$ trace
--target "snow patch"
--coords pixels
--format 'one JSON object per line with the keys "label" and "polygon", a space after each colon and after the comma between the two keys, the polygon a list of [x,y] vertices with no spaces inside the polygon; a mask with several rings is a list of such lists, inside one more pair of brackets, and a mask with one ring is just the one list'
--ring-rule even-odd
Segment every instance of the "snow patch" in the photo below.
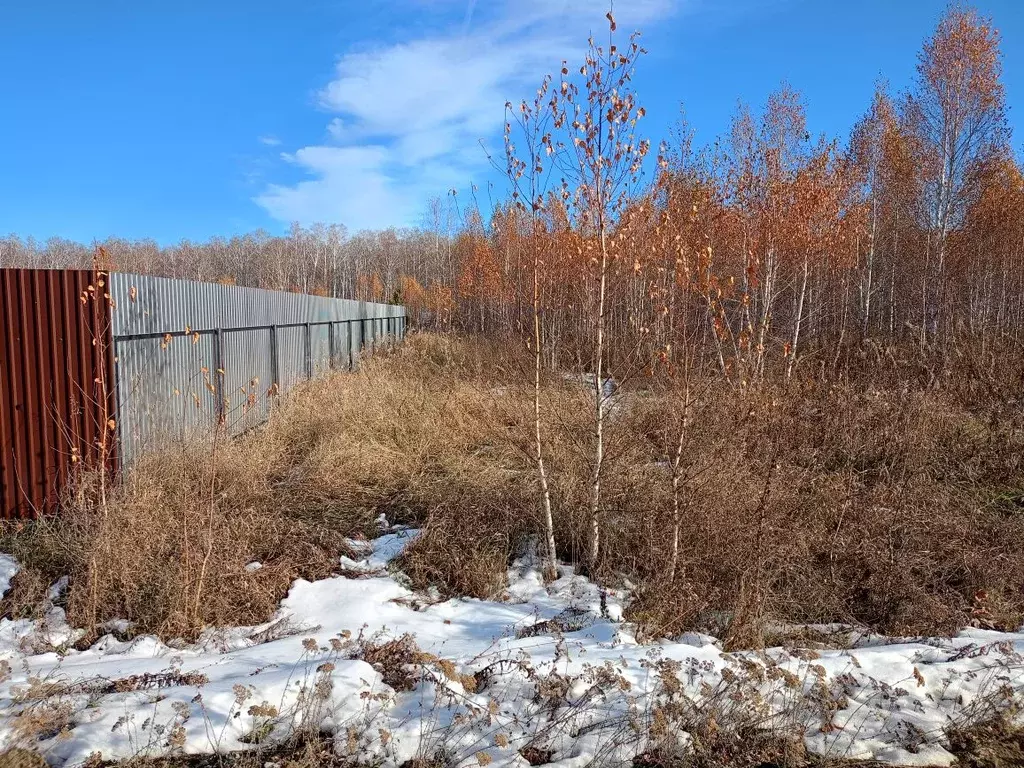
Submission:
{"label": "snow patch", "polygon": [[20,568],[14,557],[8,554],[0,554],[0,599],[4,596],[9,588],[14,577]]}
{"label": "snow patch", "polygon": [[419,535],[419,531],[415,529],[399,529],[371,541],[365,541],[349,539],[345,542],[356,552],[363,556],[357,559],[344,556],[340,558],[341,565],[345,568],[352,571],[368,573],[386,569],[389,563],[398,557],[406,547]]}
{"label": "snow patch", "polygon": [[[75,635],[55,606],[42,623],[0,621],[0,658],[8,660],[10,674],[0,685],[0,748],[11,741],[19,692],[43,681],[54,684],[51,700],[71,710],[72,726],[65,735],[40,743],[52,765],[77,765],[97,750],[107,759],[168,752],[172,747],[193,753],[248,749],[255,735],[277,739],[302,722],[316,723],[336,734],[338,751],[355,748],[363,758],[394,766],[416,755],[443,748],[463,765],[492,764],[497,768],[524,768],[518,749],[530,745],[548,751],[560,767],[628,760],[648,745],[628,725],[648,718],[670,685],[679,685],[676,702],[747,699],[793,728],[803,728],[808,748],[824,755],[871,759],[902,765],[949,765],[953,759],[944,744],[943,730],[972,705],[1004,687],[1024,693],[1024,635],[968,629],[953,638],[899,639],[857,636],[851,648],[724,653],[715,637],[690,632],[674,641],[641,645],[621,619],[627,594],[599,588],[565,565],[556,581],[545,585],[536,558],[528,554],[512,565],[505,600],[424,601],[387,570],[417,533],[396,530],[371,542],[350,542],[358,554],[340,561],[346,575],[294,583],[273,619],[260,626],[210,630],[195,644],[166,644],[151,636],[124,642],[109,634],[84,651],[69,648]],[[366,653],[410,634],[416,645],[414,670]]]}

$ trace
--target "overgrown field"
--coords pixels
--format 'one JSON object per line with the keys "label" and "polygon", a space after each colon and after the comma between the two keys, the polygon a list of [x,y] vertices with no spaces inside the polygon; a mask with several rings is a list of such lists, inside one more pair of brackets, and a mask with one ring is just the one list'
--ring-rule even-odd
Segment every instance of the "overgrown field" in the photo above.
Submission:
{"label": "overgrown field", "polygon": [[[967,625],[1014,629],[1024,621],[1024,438],[1020,406],[970,387],[929,391],[892,376],[892,387],[807,380],[753,391],[734,388],[714,379],[691,381],[678,501],[681,519],[676,577],[669,579],[673,528],[672,460],[677,447],[684,394],[639,376],[611,397],[601,523],[602,555],[594,579],[610,587],[630,586],[635,597],[626,614],[648,638],[701,629],[724,638],[732,648],[755,647],[778,640],[781,624],[849,623],[892,635],[949,633]],[[447,596],[500,597],[509,561],[539,532],[537,477],[532,457],[533,397],[526,360],[510,345],[420,333],[395,352],[367,362],[359,373],[322,378],[283,402],[267,426],[237,440],[196,440],[142,460],[117,486],[91,476],[67,502],[62,517],[8,530],[2,547],[25,565],[0,606],[7,617],[32,616],[48,586],[66,575],[68,619],[94,639],[111,620],[128,620],[128,633],[193,638],[205,627],[257,623],[269,617],[295,577],[319,578],[332,572],[349,539],[373,534],[378,516],[424,530],[400,564],[417,588],[435,587]],[[560,559],[586,564],[592,393],[576,376],[550,376],[541,381],[542,422]]]}
{"label": "overgrown field", "polygon": [[19,564],[0,611],[0,744],[41,751],[58,765],[104,741],[93,764],[130,756],[133,765],[342,765],[519,766],[572,757],[610,766],[631,755],[636,768],[847,765],[852,757],[984,765],[1013,764],[1020,753],[1021,652],[1016,631],[1024,621],[1024,434],[1013,366],[947,369],[938,386],[892,349],[889,365],[858,381],[793,378],[786,386],[736,387],[716,376],[659,377],[648,371],[618,384],[607,400],[599,560],[590,558],[594,388],[580,372],[543,373],[539,385],[540,427],[560,566],[556,581],[546,584],[534,564],[543,556],[544,524],[537,466],[534,359],[512,342],[421,333],[349,373],[316,380],[280,401],[267,425],[236,440],[209,434],[146,457],[120,479],[88,474],[53,519],[6,527],[0,548]]}

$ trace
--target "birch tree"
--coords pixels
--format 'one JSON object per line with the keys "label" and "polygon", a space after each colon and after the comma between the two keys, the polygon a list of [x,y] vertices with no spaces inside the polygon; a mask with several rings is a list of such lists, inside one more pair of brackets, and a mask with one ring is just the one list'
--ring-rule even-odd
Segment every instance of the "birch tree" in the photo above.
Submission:
{"label": "birch tree", "polygon": [[567,64],[563,63],[558,91],[550,102],[555,127],[566,134],[564,161],[560,164],[564,174],[564,196],[572,204],[576,224],[584,235],[586,246],[583,256],[595,279],[590,311],[592,393],[594,433],[589,512],[588,561],[591,571],[596,570],[600,555],[601,488],[605,451],[605,419],[608,394],[605,384],[609,276],[617,251],[614,232],[616,217],[625,210],[641,174],[643,161],[649,149],[649,141],[636,136],[635,127],[645,113],[634,92],[632,81],[637,60],[645,52],[639,45],[639,35],[634,32],[623,49],[615,43],[616,24],[612,12],[608,12],[608,44],[599,46],[591,36],[583,64],[578,71],[582,83],[571,77]]}
{"label": "birch tree", "polygon": [[962,224],[966,202],[965,194],[969,170],[976,164],[1002,149],[1007,142],[1004,88],[1000,79],[1002,70],[998,31],[973,9],[952,8],[941,20],[935,33],[925,44],[919,56],[916,88],[908,101],[907,120],[920,141],[921,153],[920,161],[925,177],[926,212],[929,235],[929,265],[935,265],[923,275],[925,301],[923,323],[931,337],[939,335],[944,308],[948,237],[952,228]]}

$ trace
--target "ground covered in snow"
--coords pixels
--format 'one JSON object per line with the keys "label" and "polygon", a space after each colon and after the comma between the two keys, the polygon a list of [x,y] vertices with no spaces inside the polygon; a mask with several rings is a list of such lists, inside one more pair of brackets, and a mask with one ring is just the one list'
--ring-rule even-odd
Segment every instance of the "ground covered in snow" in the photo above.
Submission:
{"label": "ground covered in snow", "polygon": [[[51,764],[78,765],[97,752],[105,759],[157,754],[235,751],[285,738],[301,727],[332,732],[338,751],[370,764],[399,765],[413,757],[443,753],[452,764],[525,766],[543,761],[568,766],[627,762],[639,753],[687,749],[688,732],[752,728],[802,735],[809,750],[829,756],[874,759],[900,765],[948,765],[953,761],[944,736],[950,723],[982,715],[989,702],[1024,691],[1024,635],[968,630],[953,638],[894,639],[852,634],[845,649],[796,648],[727,654],[713,637],[691,634],[666,643],[639,644],[621,618],[624,594],[601,592],[569,567],[547,586],[528,557],[510,569],[508,592],[501,601],[441,600],[412,592],[388,566],[416,533],[397,530],[363,546],[364,559],[342,559],[342,576],[294,584],[273,620],[262,626],[211,631],[195,644],[166,644],[150,636],[121,642],[111,633],[84,651],[68,650],[78,637],[54,606],[41,621],[0,621],[0,748],[19,744],[41,750]],[[0,588],[6,589],[18,566],[7,556],[0,556]],[[60,584],[50,596],[59,605]]]}

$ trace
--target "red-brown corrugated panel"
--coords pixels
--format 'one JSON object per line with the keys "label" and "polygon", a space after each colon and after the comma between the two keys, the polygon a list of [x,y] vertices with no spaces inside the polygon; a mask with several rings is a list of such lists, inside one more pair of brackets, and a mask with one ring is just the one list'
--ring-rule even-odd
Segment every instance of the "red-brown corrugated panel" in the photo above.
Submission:
{"label": "red-brown corrugated panel", "polygon": [[1,269],[0,274],[0,502],[0,515],[6,518],[27,518],[53,511],[66,484],[81,467],[97,466],[103,458],[111,469],[115,467],[114,432],[107,427],[115,406],[110,312],[105,273],[86,270]]}

